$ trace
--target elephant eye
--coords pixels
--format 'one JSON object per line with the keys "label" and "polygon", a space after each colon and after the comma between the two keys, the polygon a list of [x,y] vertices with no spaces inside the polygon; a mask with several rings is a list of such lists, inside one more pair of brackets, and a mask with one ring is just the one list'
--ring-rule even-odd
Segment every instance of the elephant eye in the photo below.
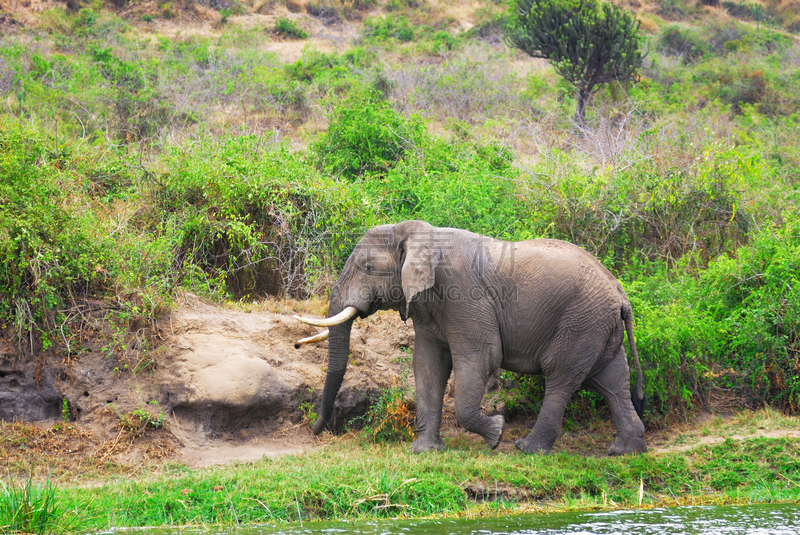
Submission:
{"label": "elephant eye", "polygon": [[370,264],[366,264],[364,267],[366,273],[372,273],[373,269],[373,266]]}

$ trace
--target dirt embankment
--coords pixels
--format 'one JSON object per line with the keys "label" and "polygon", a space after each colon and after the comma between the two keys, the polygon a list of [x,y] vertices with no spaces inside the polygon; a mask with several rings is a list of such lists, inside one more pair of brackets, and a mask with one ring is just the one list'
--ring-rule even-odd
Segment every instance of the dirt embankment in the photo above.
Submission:
{"label": "dirt embankment", "polygon": [[[158,440],[161,454],[198,466],[300,451],[319,443],[302,421],[317,404],[323,388],[327,361],[327,342],[294,348],[295,340],[315,334],[318,329],[297,322],[289,313],[249,312],[220,308],[189,295],[172,314],[161,319],[149,338],[150,345],[116,337],[114,329],[100,329],[83,342],[84,352],[67,359],[49,353],[19,358],[19,348],[6,336],[0,349],[0,420],[54,423],[68,419],[90,432],[106,457],[125,463],[138,462]],[[356,322],[352,331],[350,364],[335,407],[332,427],[339,431],[345,423],[365,413],[376,391],[392,386],[409,360],[403,349],[413,345],[413,326],[402,323],[396,313],[386,312]]]}
{"label": "dirt embankment", "polygon": [[[293,453],[316,447],[333,438],[329,433],[315,438],[310,432],[309,420],[322,392],[327,364],[327,342],[295,348],[295,342],[318,331],[295,320],[291,304],[281,313],[259,310],[267,307],[256,304],[253,313],[216,306],[187,295],[173,313],[162,317],[153,330],[128,326],[125,332],[109,320],[108,305],[98,302],[83,305],[85,337],[74,340],[72,356],[39,351],[22,357],[8,329],[0,340],[0,421],[36,422],[41,429],[4,424],[7,437],[0,436],[0,456],[7,456],[7,469],[27,471],[32,458],[40,459],[51,474],[97,471],[107,472],[109,461],[126,471],[151,461],[175,460],[196,467]],[[413,325],[403,323],[395,312],[381,312],[353,324],[349,364],[330,425],[337,431],[367,411],[372,396],[403,378],[413,385],[409,348],[413,348]],[[648,433],[648,444],[654,453],[676,452],[729,438],[800,437],[797,420],[772,411],[700,415],[692,421]],[[565,427],[554,448],[582,455],[602,455],[613,440],[614,429],[609,417]],[[453,414],[452,390],[447,391],[443,432],[453,447],[483,446],[481,438],[460,429]],[[514,441],[531,431],[533,417],[508,419],[500,451],[514,452]],[[493,410],[492,396],[487,396],[485,410]],[[500,386],[493,380],[490,390]]]}

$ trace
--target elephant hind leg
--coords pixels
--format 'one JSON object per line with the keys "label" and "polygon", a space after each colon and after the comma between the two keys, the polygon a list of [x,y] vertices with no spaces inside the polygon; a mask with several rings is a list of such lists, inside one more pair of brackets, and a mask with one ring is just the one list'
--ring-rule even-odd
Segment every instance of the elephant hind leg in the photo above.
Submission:
{"label": "elephant hind leg", "polygon": [[569,401],[590,372],[592,367],[597,361],[597,355],[601,354],[606,343],[607,335],[603,323],[597,322],[577,335],[574,327],[564,326],[555,334],[549,346],[541,359],[543,372],[545,376],[545,396],[534,426],[529,435],[516,443],[518,449],[531,453],[550,453],[561,429],[565,410]]}
{"label": "elephant hind leg", "polygon": [[516,442],[516,448],[529,453],[542,453],[549,454],[560,432],[566,405],[578,387],[563,389],[546,389],[542,406],[533,429],[527,437]]}
{"label": "elephant hind leg", "polygon": [[609,447],[608,455],[620,455],[645,452],[647,449],[644,426],[635,409],[631,399],[629,382],[631,377],[625,354],[624,348],[620,347],[611,361],[599,372],[585,381],[587,386],[603,395],[609,405],[616,430],[616,441]]}
{"label": "elephant hind leg", "polygon": [[494,450],[498,445],[502,437],[505,422],[502,415],[486,416],[481,409],[481,405],[488,376],[484,377],[480,370],[473,366],[467,366],[455,369],[455,405],[456,417],[459,424],[469,431],[476,433],[483,437],[489,447]]}

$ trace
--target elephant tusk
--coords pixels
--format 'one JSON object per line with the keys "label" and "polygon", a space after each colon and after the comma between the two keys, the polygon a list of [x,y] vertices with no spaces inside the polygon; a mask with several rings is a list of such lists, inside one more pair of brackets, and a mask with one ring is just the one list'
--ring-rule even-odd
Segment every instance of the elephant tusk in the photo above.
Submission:
{"label": "elephant tusk", "polygon": [[309,343],[314,343],[323,341],[327,339],[329,335],[329,330],[327,329],[313,336],[308,337],[298,340],[295,344],[295,348],[299,349],[301,345]]}
{"label": "elephant tusk", "polygon": [[294,318],[308,324],[323,327],[329,327],[341,324],[351,319],[358,313],[358,309],[352,306],[348,306],[338,314],[332,317],[324,319],[305,318],[295,314]]}

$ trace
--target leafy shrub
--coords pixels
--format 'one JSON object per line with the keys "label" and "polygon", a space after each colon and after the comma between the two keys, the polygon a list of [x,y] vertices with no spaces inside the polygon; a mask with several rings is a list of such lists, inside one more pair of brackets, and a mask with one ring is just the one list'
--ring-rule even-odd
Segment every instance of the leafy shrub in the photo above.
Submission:
{"label": "leafy shrub", "polygon": [[658,3],[658,13],[666,18],[674,20],[684,18],[687,14],[687,9],[684,0],[660,0]]}
{"label": "leafy shrub", "polygon": [[766,228],[758,232],[749,246],[738,249],[736,257],[723,256],[710,263],[707,271],[701,272],[697,279],[668,279],[663,273],[627,286],[636,316],[637,345],[645,367],[646,389],[656,411],[666,415],[669,411],[744,404],[753,408],[768,403],[791,412],[800,411],[800,386],[796,355],[800,346],[800,322],[798,293],[794,291],[800,271],[800,220],[795,213],[783,228]]}
{"label": "leafy shrub", "polygon": [[[503,407],[511,420],[518,416],[528,417],[537,415],[541,408],[545,393],[545,379],[543,375],[520,374],[503,370],[499,376],[499,388],[488,396],[493,405],[495,410]],[[565,409],[565,426],[569,426],[574,422],[586,422],[597,417],[599,411],[605,408],[607,415],[608,410],[602,395],[588,390],[579,389],[571,398]]]}
{"label": "leafy shrub", "polygon": [[123,33],[129,26],[120,18],[113,14],[106,11],[99,11],[90,7],[83,7],[78,12],[73,15],[63,13],[55,16],[64,18],[63,23],[69,25],[71,33],[79,38],[92,37],[104,37],[117,32]]}
{"label": "leafy shrub", "polygon": [[134,437],[138,437],[144,435],[148,429],[159,429],[164,426],[166,419],[165,413],[161,412],[154,414],[142,408],[138,408],[126,414],[120,415],[120,425],[128,434]]}
{"label": "leafy shrub", "polygon": [[388,40],[393,39],[402,42],[409,42],[414,40],[416,35],[416,31],[415,27],[406,16],[389,14],[390,15],[379,17],[369,18],[364,21],[364,38],[368,40],[372,39],[377,40]]}
{"label": "leafy shrub", "polygon": [[169,106],[155,88],[157,75],[146,63],[135,64],[121,60],[114,55],[111,48],[102,48],[90,47],[92,58],[98,65],[103,76],[110,83],[113,90],[112,95],[117,123],[114,128],[123,141],[140,140],[154,136],[160,129],[169,124],[172,114]]}
{"label": "leafy shrub", "polygon": [[388,173],[384,182],[366,188],[380,191],[384,208],[396,219],[422,219],[436,226],[461,228],[501,238],[520,239],[527,237],[523,206],[515,192],[516,171],[511,167],[513,157],[506,147],[499,144],[474,145],[467,142],[455,142],[434,138],[407,157]]}
{"label": "leafy shrub", "polygon": [[760,104],[766,97],[769,91],[768,82],[763,71],[743,68],[731,78],[724,77],[721,81],[724,85],[720,90],[720,96],[725,100],[732,104],[734,111],[741,112],[744,105]]}
{"label": "leafy shrub", "polygon": [[768,54],[792,45],[792,38],[779,32],[764,29],[757,31],[746,25],[735,21],[724,23],[712,23],[705,26],[703,33],[707,35],[708,42],[715,54],[720,55],[738,52],[743,52]]}
{"label": "leafy shrub", "polygon": [[[715,377],[723,386],[740,392],[751,404],[772,403],[792,412],[800,412],[800,375],[798,371],[797,354],[800,350],[800,295],[795,289],[800,281],[800,218],[796,213],[790,216],[783,228],[775,229],[766,228],[754,236],[752,244],[738,251],[738,258],[721,258],[702,274],[699,281],[700,296],[707,305],[707,310],[726,332],[722,339],[725,344],[724,358],[710,367],[713,374],[723,373]],[[736,370],[736,374],[724,373],[728,369]]]}
{"label": "leafy shrub", "polygon": [[721,5],[731,16],[741,19],[755,20],[753,6],[757,4],[739,2],[728,0],[724,0]]}
{"label": "leafy shrub", "polygon": [[445,30],[439,30],[434,33],[432,37],[432,44],[431,48],[433,53],[442,53],[453,50],[457,45],[457,39]]}
{"label": "leafy shrub", "polygon": [[217,9],[219,10],[221,16],[221,20],[224,24],[232,16],[236,16],[245,14],[246,12],[243,5],[237,1],[231,2],[233,3],[228,2],[226,6]]}
{"label": "leafy shrub", "polygon": [[175,264],[185,284],[205,293],[228,292],[237,296],[273,294],[301,296],[314,287],[315,281],[341,264],[361,233],[374,224],[366,215],[370,207],[355,198],[358,192],[342,187],[333,179],[319,175],[311,163],[301,154],[290,152],[284,145],[263,145],[263,139],[256,136],[236,136],[216,140],[205,138],[190,150],[173,153],[165,162],[166,171],[159,179],[151,197],[155,212],[141,223],[170,239]]}
{"label": "leafy shrub", "polygon": [[695,30],[685,29],[679,25],[673,24],[665,27],[662,31],[658,41],[658,49],[668,55],[680,56],[686,64],[696,61],[704,56],[707,52],[707,45]]}
{"label": "leafy shrub", "polygon": [[290,79],[308,83],[312,83],[322,91],[332,91],[340,94],[348,90],[352,84],[351,75],[351,69],[363,66],[358,63],[364,57],[351,54],[342,56],[335,54],[328,54],[314,50],[305,50],[300,59],[291,64],[287,64],[284,69]]}
{"label": "leafy shrub", "polygon": [[499,377],[500,388],[489,395],[496,410],[502,405],[512,418],[516,415],[534,415],[538,413],[541,407],[545,392],[544,377],[540,375],[519,374],[503,370]]}
{"label": "leafy shrub", "polygon": [[[540,226],[534,231],[581,245],[600,258],[611,268],[624,271],[643,256],[654,262],[665,261],[674,267],[684,255],[691,255],[685,260],[690,266],[701,267],[710,260],[742,243],[751,225],[751,217],[743,206],[742,193],[750,182],[759,183],[769,173],[763,162],[735,151],[711,146],[694,169],[668,166],[660,169],[654,166],[634,164],[624,171],[615,171],[613,176],[598,173],[593,176],[586,173],[562,153],[553,153],[551,161],[533,169],[529,184],[532,220]],[[560,167],[561,177],[540,178],[555,166]]]}
{"label": "leafy shrub", "polygon": [[39,131],[7,122],[0,122],[0,297],[0,319],[15,326],[20,344],[24,341],[32,352],[40,342],[45,350],[51,348],[54,328],[66,321],[62,312],[80,296],[101,294],[112,286],[115,269],[111,243],[96,234],[97,223],[90,211],[79,215],[64,209],[69,191],[63,185],[70,184],[69,169],[72,165],[70,148],[58,146]]}
{"label": "leafy shrub", "polygon": [[469,37],[475,39],[494,44],[498,44],[502,42],[504,33],[503,28],[507,22],[506,20],[509,14],[505,11],[500,11],[495,9],[490,6],[485,6],[478,9],[475,14],[475,25],[466,32]]}
{"label": "leafy shrub", "polygon": [[170,2],[166,2],[159,5],[161,12],[162,17],[166,19],[171,19],[176,17],[177,13],[174,5]]}
{"label": "leafy shrub", "polygon": [[309,36],[308,32],[297,26],[295,22],[289,19],[280,16],[276,21],[275,26],[275,32],[288,38],[295,39],[307,39]]}
{"label": "leafy shrub", "polygon": [[334,108],[330,116],[328,131],[312,144],[312,151],[317,155],[321,167],[327,172],[351,180],[364,175],[383,175],[399,161],[415,146],[419,143],[423,135],[423,125],[418,117],[406,118],[394,110],[380,93],[370,88],[366,88],[356,91]]}
{"label": "leafy shrub", "polygon": [[372,441],[409,441],[414,439],[415,435],[414,431],[415,411],[413,402],[408,401],[412,394],[404,387],[398,385],[396,381],[393,386],[382,390],[378,398],[371,406],[367,414],[363,417],[366,423],[363,434]]}

